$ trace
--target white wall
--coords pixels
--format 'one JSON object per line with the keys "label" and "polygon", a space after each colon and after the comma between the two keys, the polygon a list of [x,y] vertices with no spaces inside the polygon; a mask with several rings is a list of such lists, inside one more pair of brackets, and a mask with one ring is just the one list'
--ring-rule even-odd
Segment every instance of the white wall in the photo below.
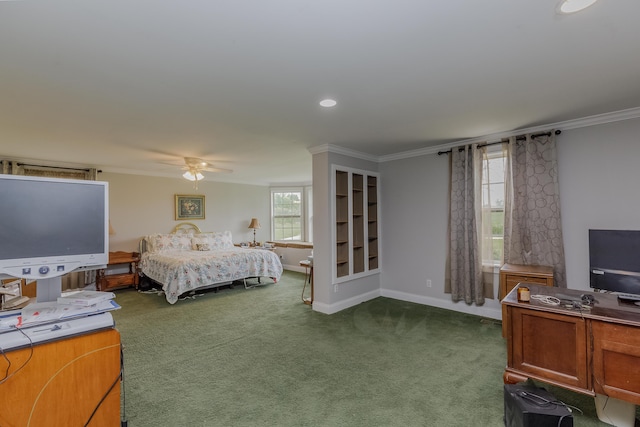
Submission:
{"label": "white wall", "polygon": [[631,229],[640,231],[640,119],[625,121],[567,131],[559,136],[558,145],[559,175],[568,288],[589,290],[588,247],[588,230],[592,228]]}
{"label": "white wall", "polygon": [[333,165],[375,172],[379,171],[377,163],[355,158],[332,152],[322,152],[313,155],[313,203],[314,225],[314,292],[315,296],[313,309],[328,314],[333,313],[368,299],[374,298],[380,294],[380,274],[374,274],[349,281],[341,282],[337,289],[333,286],[332,269],[331,265],[333,245],[331,241],[332,232],[331,215],[332,204],[331,199],[331,169]]}
{"label": "white wall", "polygon": [[[382,266],[381,281],[382,295],[500,319],[500,306],[497,300],[489,300],[481,307],[452,302],[449,295],[443,292],[446,252],[448,165],[447,156],[430,155],[385,162],[380,165],[382,189]],[[640,124],[640,118],[607,124],[563,131],[557,140],[562,217],[566,257],[568,288],[588,290],[588,228],[617,228],[640,229]],[[426,279],[432,279],[432,288],[427,288]]]}
{"label": "white wall", "polygon": [[110,192],[110,222],[116,233],[110,237],[110,250],[132,251],[137,250],[138,241],[142,236],[153,233],[169,233],[178,222],[174,218],[174,203],[176,194],[205,194],[205,220],[189,220],[203,231],[231,231],[235,242],[253,240],[253,231],[247,228],[252,217],[258,218],[263,228],[256,230],[256,240],[263,241],[270,239],[270,193],[268,187],[261,186],[203,181],[198,184],[198,190],[194,189],[193,183],[180,178],[171,178],[109,173],[101,173],[97,179],[109,182]]}

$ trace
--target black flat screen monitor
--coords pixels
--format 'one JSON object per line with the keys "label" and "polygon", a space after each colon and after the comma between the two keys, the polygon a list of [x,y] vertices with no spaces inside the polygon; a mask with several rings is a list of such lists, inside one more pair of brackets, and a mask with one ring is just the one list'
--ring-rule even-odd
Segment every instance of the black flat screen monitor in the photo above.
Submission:
{"label": "black flat screen monitor", "polygon": [[589,233],[590,286],[592,288],[607,291],[640,295],[640,230],[601,230],[591,229]]}

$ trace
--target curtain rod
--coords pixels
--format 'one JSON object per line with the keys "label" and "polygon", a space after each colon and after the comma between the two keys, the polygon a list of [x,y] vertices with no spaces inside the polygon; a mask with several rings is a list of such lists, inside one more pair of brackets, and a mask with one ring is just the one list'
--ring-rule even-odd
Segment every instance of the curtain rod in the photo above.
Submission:
{"label": "curtain rod", "polygon": [[[24,163],[16,163],[17,166],[27,166],[45,168],[56,169],[69,170],[76,171],[89,172],[92,170],[88,168],[82,169],[84,168],[74,168],[66,167],[52,166],[40,165]],[[103,172],[101,170],[97,170],[98,174]]]}
{"label": "curtain rod", "polygon": [[[508,141],[508,138],[503,138],[502,140],[495,142],[480,144],[479,147],[489,146],[503,143]],[[551,131],[547,132],[541,133],[531,135],[532,139],[540,136],[551,136]],[[516,135],[516,141],[520,141],[526,139],[526,135]],[[437,153],[438,155],[447,154],[451,153],[452,149],[445,151],[440,151]],[[561,130],[555,130],[555,135],[561,134]],[[463,151],[465,146],[461,146],[458,151]]]}

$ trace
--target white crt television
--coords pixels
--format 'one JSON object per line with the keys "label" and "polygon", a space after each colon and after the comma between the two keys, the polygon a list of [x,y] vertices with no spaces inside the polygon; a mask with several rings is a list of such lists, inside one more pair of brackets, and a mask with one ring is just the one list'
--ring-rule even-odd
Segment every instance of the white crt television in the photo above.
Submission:
{"label": "white crt television", "polygon": [[108,235],[109,231],[108,208],[108,182],[36,177],[0,174],[0,278],[7,277],[34,279],[38,281],[37,301],[53,301],[60,293],[60,276],[75,270],[104,268],[108,262]]}

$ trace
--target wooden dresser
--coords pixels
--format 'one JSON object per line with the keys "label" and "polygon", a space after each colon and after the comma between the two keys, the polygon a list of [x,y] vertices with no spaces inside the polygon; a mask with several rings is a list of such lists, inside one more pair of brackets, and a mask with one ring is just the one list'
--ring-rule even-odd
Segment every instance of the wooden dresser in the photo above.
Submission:
{"label": "wooden dresser", "polygon": [[[504,264],[500,270],[499,300],[504,299],[509,292],[520,282],[538,284],[546,286],[553,286],[553,268],[549,266],[521,265],[512,264]],[[507,325],[506,306],[502,305],[502,336],[506,337]]]}
{"label": "wooden dresser", "polygon": [[[140,259],[139,253],[135,252],[127,252],[120,251],[109,253],[109,261],[107,269],[100,269],[97,273],[96,286],[99,291],[107,291],[132,286],[137,288],[139,283],[138,266]],[[116,274],[115,270],[120,268],[124,270]],[[113,273],[109,271],[114,271]]]}

